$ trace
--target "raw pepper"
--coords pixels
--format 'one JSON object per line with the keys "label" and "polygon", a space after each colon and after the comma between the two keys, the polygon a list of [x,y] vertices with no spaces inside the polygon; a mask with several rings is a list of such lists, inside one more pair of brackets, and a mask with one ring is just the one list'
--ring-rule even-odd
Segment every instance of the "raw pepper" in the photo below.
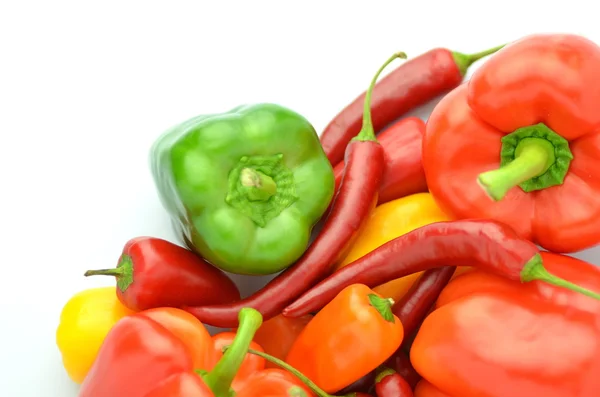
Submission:
{"label": "raw pepper", "polygon": [[428,382],[422,379],[417,385],[414,390],[414,397],[452,397],[436,388],[436,387],[432,385]]}
{"label": "raw pepper", "polygon": [[574,252],[596,245],[600,240],[600,223],[596,221],[600,216],[600,132],[600,46],[577,35],[546,34],[529,36],[506,46],[484,63],[467,83],[457,88],[441,100],[428,119],[423,145],[423,162],[429,189],[442,209],[455,218],[491,218],[510,225],[522,236],[553,252]]}
{"label": "raw pepper", "polygon": [[323,390],[329,393],[338,391],[351,384],[381,365],[400,345],[404,336],[402,323],[392,313],[390,300],[383,298],[364,285],[360,284],[353,284],[343,290],[321,310],[317,313],[300,334],[292,346],[285,361],[304,374]]}
{"label": "raw pepper", "polygon": [[151,237],[135,237],[126,242],[115,268],[85,271],[85,276],[103,275],[115,277],[117,298],[127,307],[136,311],[162,307],[179,307],[183,305],[203,305],[234,302],[240,299],[240,293],[235,283],[222,271],[209,264],[190,250],[163,239]]}
{"label": "raw pepper", "polygon": [[[336,269],[344,267],[387,242],[427,224],[451,220],[438,206],[430,193],[417,193],[379,205],[375,209],[353,245],[349,253]],[[402,298],[423,272],[419,272],[414,274],[391,281],[374,288],[375,292],[384,297],[392,299],[397,302]],[[466,268],[457,269],[457,274],[461,273]]]}
{"label": "raw pepper", "polygon": [[[81,387],[80,397],[118,396],[137,397],[230,397],[232,392],[230,386],[245,358],[253,336],[262,323],[262,315],[253,309],[243,309],[240,313],[240,326],[235,339],[227,351],[218,362],[214,363],[215,353],[213,341],[205,327],[189,313],[175,308],[152,309],[129,316],[118,322],[109,333],[88,376]],[[272,396],[287,396],[289,390],[301,390],[308,396],[310,392],[297,378],[273,369],[252,372],[247,379],[237,378],[240,388],[234,391],[237,396],[259,396],[266,390],[273,391]]]}
{"label": "raw pepper", "polygon": [[77,384],[81,384],[89,371],[108,332],[122,318],[134,313],[119,301],[114,287],[100,287],[81,291],[72,296],[63,307],[60,317],[60,322],[56,331],[56,343],[61,354],[64,367],[69,377]]}
{"label": "raw pepper", "polygon": [[[280,314],[264,322],[260,329],[256,333],[254,339],[264,350],[268,354],[279,359],[284,360],[293,344],[299,335],[313,317],[312,315],[307,315],[296,318],[289,318]],[[265,367],[275,367],[277,366],[268,360]]]}
{"label": "raw pepper", "polygon": [[[600,301],[569,290],[538,281],[523,284],[475,269],[452,280],[438,299],[437,308],[425,320],[412,345],[411,360],[415,368],[425,380],[447,395],[454,397],[530,397],[534,396],[555,397],[596,397],[600,388],[600,343]],[[588,288],[600,289],[600,268],[572,257],[542,251],[541,255],[545,266],[553,274]],[[436,394],[422,392],[416,396],[429,397]]]}
{"label": "raw pepper", "polygon": [[220,269],[237,274],[263,275],[275,273],[289,266],[299,258],[307,248],[312,228],[324,213],[333,197],[335,183],[333,170],[320,144],[318,136],[309,121],[293,111],[274,104],[259,104],[250,106],[240,106],[224,114],[198,116],[172,128],[156,140],[151,149],[151,168],[160,199],[171,216],[177,232],[189,247]]}

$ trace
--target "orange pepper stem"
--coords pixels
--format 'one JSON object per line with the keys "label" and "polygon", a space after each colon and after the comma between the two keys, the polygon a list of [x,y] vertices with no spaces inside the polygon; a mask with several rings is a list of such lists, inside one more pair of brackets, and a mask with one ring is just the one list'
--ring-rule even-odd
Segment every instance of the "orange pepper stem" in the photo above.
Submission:
{"label": "orange pepper stem", "polygon": [[397,58],[405,59],[408,57],[403,51],[395,54],[391,57],[381,66],[372,79],[371,83],[365,95],[363,115],[363,123],[361,131],[352,140],[363,141],[370,141],[377,142],[377,140],[372,122],[371,109],[371,100],[372,92],[379,76],[384,69],[394,60]]}
{"label": "orange pepper stem", "polygon": [[[268,361],[280,367],[289,372],[298,378],[302,382],[314,393],[319,397],[337,397],[327,393],[323,390],[307,377],[299,371],[282,360],[265,353],[252,349],[248,349],[248,353],[256,355],[263,358]],[[340,397],[354,397],[357,393],[350,393]],[[230,347],[225,347],[224,350],[226,350]]]}
{"label": "orange pepper stem", "polygon": [[203,378],[205,384],[209,387],[216,397],[229,397],[231,394],[231,385],[248,351],[255,334],[262,324],[263,319],[261,314],[257,310],[250,308],[243,308],[239,313],[239,326],[235,338],[224,355],[210,372],[198,371],[199,375]]}

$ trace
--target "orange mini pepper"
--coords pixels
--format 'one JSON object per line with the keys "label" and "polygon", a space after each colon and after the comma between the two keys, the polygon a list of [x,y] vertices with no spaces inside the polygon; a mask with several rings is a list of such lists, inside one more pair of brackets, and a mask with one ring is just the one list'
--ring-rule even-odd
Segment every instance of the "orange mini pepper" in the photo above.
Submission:
{"label": "orange mini pepper", "polygon": [[[434,388],[423,385],[418,397],[441,396],[429,390],[439,389],[447,397],[598,397],[600,388],[600,301],[569,290],[538,281],[523,284],[475,269],[452,280],[439,297],[436,309],[426,318],[413,343],[411,351],[411,361],[414,367]],[[575,258],[546,252],[541,252],[545,267],[555,275],[587,288],[600,289],[600,268]]]}
{"label": "orange mini pepper", "polygon": [[379,366],[396,351],[404,337],[403,326],[397,317],[392,314],[390,300],[383,298],[365,285],[353,284],[344,289],[320,311],[313,318],[306,326],[292,346],[286,360],[288,364],[297,369],[325,391],[329,393],[336,392],[353,383]]}

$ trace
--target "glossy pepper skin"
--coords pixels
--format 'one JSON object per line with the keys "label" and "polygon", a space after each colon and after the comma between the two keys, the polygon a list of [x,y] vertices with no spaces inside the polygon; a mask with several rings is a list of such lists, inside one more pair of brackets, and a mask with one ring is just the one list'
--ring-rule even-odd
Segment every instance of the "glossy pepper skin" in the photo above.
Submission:
{"label": "glossy pepper skin", "polygon": [[[238,371],[248,357],[247,353],[254,334],[262,322],[261,314],[252,309],[245,309],[240,312],[240,327],[229,349],[216,361],[214,342],[204,326],[187,312],[173,308],[160,308],[141,312],[123,319],[113,327],[106,339],[90,372],[83,384],[79,396],[84,397],[114,396],[141,397],[230,397],[233,390],[238,396],[258,396],[263,390],[275,390],[274,397],[287,396],[290,389],[300,389],[308,394],[308,389],[296,378],[283,376],[275,370],[255,370],[243,377]],[[234,378],[238,385],[231,388]]]}
{"label": "glossy pepper skin", "polygon": [[393,55],[380,67],[371,81],[364,104],[363,127],[347,146],[344,171],[340,190],[336,193],[330,212],[326,217],[319,233],[301,258],[285,271],[276,276],[264,287],[255,293],[233,304],[212,305],[184,308],[204,323],[219,327],[234,327],[236,320],[236,315],[240,307],[251,307],[259,310],[266,320],[278,315],[287,304],[296,298],[312,285],[328,275],[337,262],[342,259],[351,247],[368,216],[376,206],[379,187],[384,166],[383,150],[374,133],[370,115],[370,92],[384,68],[397,58],[405,59],[407,55],[401,52]]}
{"label": "glossy pepper skin", "polygon": [[596,245],[600,240],[600,223],[595,221],[600,215],[600,131],[600,46],[582,37],[565,34],[530,35],[506,46],[479,68],[470,80],[443,98],[428,119],[423,145],[423,163],[430,191],[442,209],[454,218],[485,218],[498,220],[511,226],[522,236],[553,252],[574,252]]}
{"label": "glossy pepper skin", "polygon": [[[382,204],[376,207],[363,228],[348,254],[335,270],[339,270],[391,240],[414,230],[422,226],[438,222],[451,220],[437,205],[432,195],[428,193],[417,193]],[[407,276],[387,282],[374,288],[375,292],[386,298],[392,298],[396,303],[405,295],[423,272],[418,272]]]}
{"label": "glossy pepper skin", "polygon": [[[409,117],[395,122],[378,135],[377,138],[383,148],[384,154],[384,168],[378,195],[378,205],[416,193],[427,192],[427,185],[422,164],[422,141],[425,130],[425,122],[416,117]],[[345,163],[343,160],[334,167],[334,172],[337,192],[341,183]]]}
{"label": "glossy pepper skin", "polygon": [[189,247],[220,269],[237,274],[263,275],[275,273],[294,263],[307,248],[312,228],[324,213],[333,197],[334,179],[332,167],[325,155],[313,126],[305,118],[291,110],[275,104],[257,104],[238,107],[224,114],[198,116],[173,127],[156,140],[151,149],[151,168],[160,199],[171,216],[176,230]]}
{"label": "glossy pepper skin", "polygon": [[309,322],[292,346],[285,361],[304,374],[327,393],[338,391],[351,384],[382,364],[400,345],[404,336],[402,324],[391,312],[391,302],[374,293],[370,288],[360,284],[355,284],[344,289]]}
{"label": "glossy pepper skin", "polygon": [[64,367],[70,378],[77,384],[81,384],[87,375],[107,334],[118,321],[134,312],[123,305],[117,298],[114,287],[100,287],[81,291],[73,295],[64,306],[61,312],[59,324],[56,331],[56,343],[61,354]]}
{"label": "glossy pepper skin", "polygon": [[115,276],[117,287],[116,293],[119,299],[125,306],[135,311],[139,311],[162,307],[179,307],[183,305],[203,305],[234,302],[240,299],[240,293],[235,283],[222,271],[209,264],[190,250],[163,239],[151,237],[135,237],[126,242],[116,268],[86,271],[85,276],[100,275]]}
{"label": "glossy pepper skin", "polygon": [[[497,51],[502,46],[472,54],[465,54],[444,48],[435,48],[410,59],[392,71],[378,82],[373,91],[372,105],[374,130],[377,134],[384,128],[408,112],[457,86],[461,82],[469,67],[478,60]],[[331,164],[335,165],[344,159],[345,149],[348,144],[361,128],[363,105],[367,92],[363,92],[350,103],[332,119],[321,134],[320,139]]]}
{"label": "glossy pepper skin", "polygon": [[[464,274],[450,282],[439,298],[436,310],[427,317],[411,347],[411,362],[425,380],[450,397],[529,397],[533,396],[556,397],[596,397],[600,388],[600,343],[600,301],[537,281],[525,284],[505,279],[486,272],[476,270]],[[593,265],[571,257],[541,252],[544,263],[548,270],[561,277],[589,288],[600,289],[600,269]],[[424,392],[415,394],[420,397],[436,396]]]}
{"label": "glossy pepper skin", "polygon": [[[288,318],[280,314],[264,322],[260,329],[256,333],[254,339],[264,350],[268,354],[279,359],[284,360],[294,342],[313,317],[311,314],[296,318]],[[276,367],[276,365],[270,362],[266,362],[266,367]]]}

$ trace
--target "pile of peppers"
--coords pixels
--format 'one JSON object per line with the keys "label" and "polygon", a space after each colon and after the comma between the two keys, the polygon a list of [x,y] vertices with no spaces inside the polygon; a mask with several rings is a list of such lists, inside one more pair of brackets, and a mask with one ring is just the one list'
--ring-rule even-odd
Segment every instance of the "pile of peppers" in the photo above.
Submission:
{"label": "pile of peppers", "polygon": [[[157,193],[180,241],[173,242],[148,236],[134,237],[125,243],[114,267],[82,270],[85,276],[110,276],[115,285],[78,292],[65,304],[55,336],[66,372],[80,386],[79,397],[285,397],[598,397],[600,388],[600,268],[569,255],[600,244],[600,152],[600,46],[575,34],[538,34],[470,55],[439,47],[413,58],[398,51],[380,66],[367,89],[341,110],[319,134],[304,116],[282,106],[270,103],[241,106],[221,114],[201,114],[174,126],[157,138],[150,152],[151,170]],[[261,289],[244,297],[231,275],[241,278],[270,275],[271,280]],[[406,113],[442,95],[427,122]],[[480,67],[466,80],[467,68],[486,56]],[[402,63],[380,79],[379,75],[397,59]]]}

